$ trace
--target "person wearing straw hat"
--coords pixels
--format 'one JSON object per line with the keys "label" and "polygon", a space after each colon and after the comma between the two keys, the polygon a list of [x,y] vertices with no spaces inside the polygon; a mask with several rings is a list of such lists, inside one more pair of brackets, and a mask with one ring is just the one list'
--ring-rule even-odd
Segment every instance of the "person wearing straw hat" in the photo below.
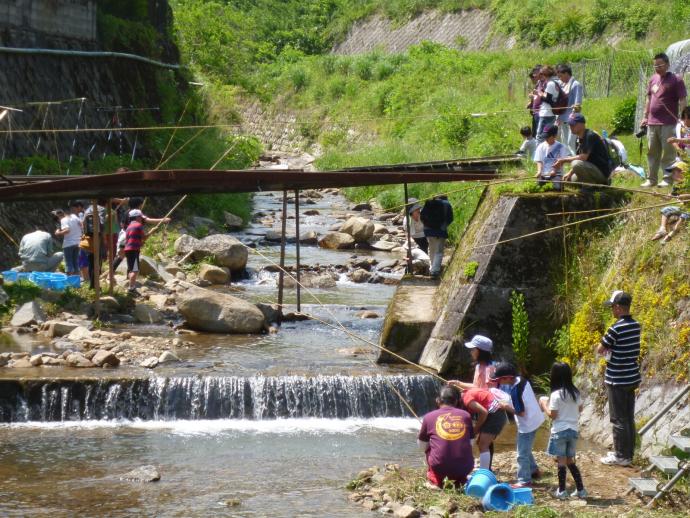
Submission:
{"label": "person wearing straw hat", "polygon": [[408,213],[410,217],[410,229],[411,237],[417,245],[424,253],[428,253],[429,244],[424,232],[424,225],[420,216],[422,207],[419,203],[415,203],[409,208]]}
{"label": "person wearing straw hat", "polygon": [[437,490],[443,487],[444,479],[450,480],[459,487],[466,482],[467,477],[474,467],[474,461],[471,441],[474,436],[472,421],[469,413],[458,407],[460,400],[460,393],[456,388],[450,385],[443,386],[436,401],[439,408],[426,414],[423,418],[417,441],[420,448],[425,453],[427,468],[427,488]]}

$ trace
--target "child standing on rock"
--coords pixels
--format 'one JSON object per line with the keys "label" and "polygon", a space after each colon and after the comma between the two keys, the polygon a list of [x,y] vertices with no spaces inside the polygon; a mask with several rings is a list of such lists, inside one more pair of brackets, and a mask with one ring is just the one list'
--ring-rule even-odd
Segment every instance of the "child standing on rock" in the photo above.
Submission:
{"label": "child standing on rock", "polygon": [[557,457],[558,469],[558,489],[553,495],[558,499],[567,499],[569,495],[566,490],[566,484],[567,470],[569,470],[576,484],[576,489],[570,496],[585,499],[587,495],[580,472],[575,463],[576,449],[579,426],[579,416],[583,407],[578,389],[573,385],[571,368],[568,364],[557,362],[552,365],[550,386],[551,392],[550,397],[543,396],[538,403],[547,416],[552,419],[551,434],[548,445],[547,454]]}

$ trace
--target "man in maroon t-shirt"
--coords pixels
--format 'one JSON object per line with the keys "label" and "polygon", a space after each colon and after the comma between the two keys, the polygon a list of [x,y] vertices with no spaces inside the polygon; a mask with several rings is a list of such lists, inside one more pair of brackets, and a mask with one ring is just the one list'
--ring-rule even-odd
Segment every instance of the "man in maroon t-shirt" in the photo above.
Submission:
{"label": "man in maroon t-shirt", "polygon": [[438,409],[428,413],[424,416],[418,438],[418,443],[425,453],[428,469],[427,473],[428,485],[441,488],[445,477],[458,484],[465,484],[468,474],[474,469],[474,460],[472,452],[471,440],[474,436],[472,422],[469,413],[457,407],[460,397],[460,393],[455,387],[448,385],[442,388],[437,401]]}
{"label": "man in maroon t-shirt", "polygon": [[[657,184],[659,167],[667,168],[675,159],[675,149],[668,139],[675,136],[675,130],[679,113],[687,104],[687,92],[683,79],[669,71],[670,65],[668,55],[661,53],[654,56],[654,65],[655,73],[649,81],[643,119],[641,122],[642,126],[647,126],[648,144],[648,161],[649,171],[648,180],[641,185],[645,187],[653,187]],[[664,187],[671,185],[672,181],[670,174],[657,185]]]}

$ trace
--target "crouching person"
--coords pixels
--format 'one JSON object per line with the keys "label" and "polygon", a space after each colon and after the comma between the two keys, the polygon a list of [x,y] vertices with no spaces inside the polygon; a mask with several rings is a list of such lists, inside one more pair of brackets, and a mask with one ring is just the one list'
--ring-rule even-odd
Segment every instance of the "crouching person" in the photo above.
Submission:
{"label": "crouching person", "polygon": [[453,386],[447,385],[442,388],[436,401],[439,408],[425,415],[418,436],[418,445],[426,453],[427,473],[427,487],[435,489],[443,487],[444,479],[447,479],[458,485],[465,483],[468,475],[474,468],[471,440],[474,436],[471,418],[468,412],[459,408],[460,392]]}

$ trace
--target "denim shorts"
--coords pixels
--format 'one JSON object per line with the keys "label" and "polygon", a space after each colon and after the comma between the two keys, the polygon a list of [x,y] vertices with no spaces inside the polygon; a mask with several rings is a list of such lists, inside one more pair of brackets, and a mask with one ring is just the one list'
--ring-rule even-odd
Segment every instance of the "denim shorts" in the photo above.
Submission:
{"label": "denim shorts", "polygon": [[666,206],[661,209],[661,214],[667,217],[678,217],[685,220],[690,219],[690,215],[688,212],[684,212],[680,207],[676,206]]}
{"label": "denim shorts", "polygon": [[579,435],[577,431],[571,429],[567,429],[560,432],[552,433],[550,437],[547,449],[547,453],[550,455],[560,457],[575,457],[576,453],[576,446]]}

